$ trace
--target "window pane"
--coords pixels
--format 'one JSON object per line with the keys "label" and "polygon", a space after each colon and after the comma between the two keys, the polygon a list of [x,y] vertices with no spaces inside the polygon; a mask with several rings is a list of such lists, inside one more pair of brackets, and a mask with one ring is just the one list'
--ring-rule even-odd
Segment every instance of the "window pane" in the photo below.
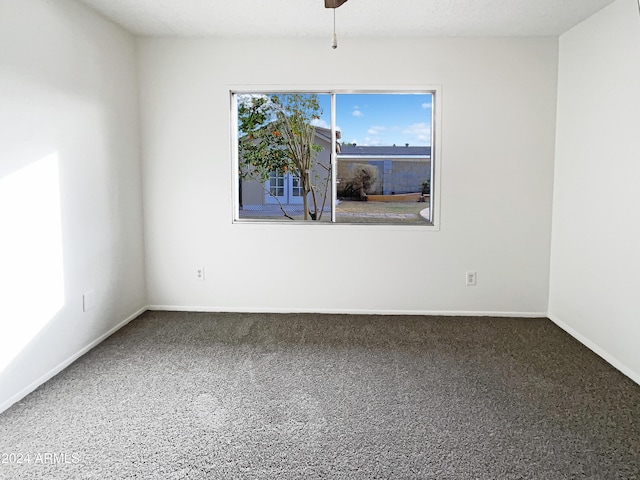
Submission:
{"label": "window pane", "polygon": [[296,176],[295,176],[293,177],[292,178],[292,195],[295,197],[302,197],[303,195],[303,191],[302,187],[300,183],[300,177]]}
{"label": "window pane", "polygon": [[431,149],[432,107],[432,94],[394,94],[337,94],[336,99],[336,121],[341,131],[340,151],[337,166],[337,187],[338,203],[336,209],[337,222],[361,223],[428,224],[430,215]]}
{"label": "window pane", "polygon": [[[432,213],[431,197],[433,168],[432,153],[433,93],[258,93],[234,94],[237,123],[238,197],[236,219],[331,222],[332,199],[335,194],[335,221],[342,223],[365,223],[431,225]],[[335,124],[331,125],[331,104],[335,96]],[[336,153],[331,156],[333,134],[336,140]],[[331,176],[331,171],[337,172],[334,185]]]}
{"label": "window pane", "polygon": [[239,206],[238,219],[260,219],[330,221],[331,195],[330,155],[331,149],[330,94],[284,93],[252,93],[236,95],[239,178]]}

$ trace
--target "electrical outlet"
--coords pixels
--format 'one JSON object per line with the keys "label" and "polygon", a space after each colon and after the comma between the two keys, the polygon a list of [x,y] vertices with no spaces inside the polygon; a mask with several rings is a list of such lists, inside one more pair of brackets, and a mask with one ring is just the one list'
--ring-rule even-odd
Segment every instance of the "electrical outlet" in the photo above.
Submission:
{"label": "electrical outlet", "polygon": [[204,281],[205,279],[205,274],[204,267],[198,267],[196,270],[196,280],[200,281]]}
{"label": "electrical outlet", "polygon": [[467,271],[466,274],[466,286],[476,286],[477,282],[477,273],[474,271]]}

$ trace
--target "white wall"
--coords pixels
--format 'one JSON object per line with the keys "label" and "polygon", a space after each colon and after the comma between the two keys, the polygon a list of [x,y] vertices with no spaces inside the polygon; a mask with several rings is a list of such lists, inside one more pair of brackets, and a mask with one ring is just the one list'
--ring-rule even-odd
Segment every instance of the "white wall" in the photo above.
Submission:
{"label": "white wall", "polygon": [[[135,38],[73,0],[0,0],[0,412],[51,376],[94,342],[146,305],[144,268],[136,51]],[[94,291],[95,308],[83,314],[82,293]]]}
{"label": "white wall", "polygon": [[640,174],[640,19],[636,0],[619,0],[560,37],[558,114],[549,313],[550,317],[631,377],[640,383],[640,216],[638,205]]}
{"label": "white wall", "polygon": [[[543,314],[547,313],[557,74],[557,38],[485,39],[344,39],[334,52],[325,39],[141,39],[140,54],[145,227],[148,292],[150,305],[213,310],[436,312],[456,313]],[[229,87],[243,84],[301,86],[348,86],[438,85],[442,86],[442,168],[441,227],[439,231],[396,228],[301,225],[232,225]],[[478,271],[478,287],[465,287],[465,270]],[[206,282],[195,281],[195,269],[202,264],[206,269]]]}

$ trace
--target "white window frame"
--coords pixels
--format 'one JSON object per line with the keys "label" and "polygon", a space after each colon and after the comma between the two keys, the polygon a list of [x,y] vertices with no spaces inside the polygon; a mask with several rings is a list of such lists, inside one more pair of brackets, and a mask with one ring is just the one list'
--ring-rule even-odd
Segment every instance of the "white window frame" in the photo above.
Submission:
{"label": "white window frame", "polygon": [[[436,84],[420,85],[368,86],[337,86],[329,88],[325,86],[275,85],[243,85],[228,85],[230,108],[230,130],[232,166],[232,213],[231,217],[233,225],[262,225],[269,224],[286,225],[291,227],[332,228],[349,228],[401,230],[440,231],[441,195],[442,146],[441,138],[442,86]],[[237,126],[238,122],[236,96],[244,94],[279,94],[277,93],[324,94],[331,94],[331,127],[334,132],[336,124],[335,97],[340,94],[400,94],[423,93],[432,95],[431,154],[430,222],[423,225],[404,225],[397,223],[359,223],[337,222],[335,217],[337,198],[335,179],[337,174],[336,149],[336,137],[332,135],[331,169],[331,222],[301,221],[293,221],[282,219],[239,219],[240,208],[238,175],[239,167]]]}

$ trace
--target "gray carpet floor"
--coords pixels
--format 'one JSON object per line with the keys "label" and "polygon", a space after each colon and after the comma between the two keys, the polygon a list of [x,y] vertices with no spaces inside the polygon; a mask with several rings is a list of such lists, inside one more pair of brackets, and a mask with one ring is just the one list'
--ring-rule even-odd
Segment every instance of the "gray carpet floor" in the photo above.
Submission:
{"label": "gray carpet floor", "polygon": [[640,388],[546,319],[468,318],[273,314],[218,314],[146,312],[0,416],[0,478],[87,479],[161,478],[166,479],[374,479],[640,479]]}

